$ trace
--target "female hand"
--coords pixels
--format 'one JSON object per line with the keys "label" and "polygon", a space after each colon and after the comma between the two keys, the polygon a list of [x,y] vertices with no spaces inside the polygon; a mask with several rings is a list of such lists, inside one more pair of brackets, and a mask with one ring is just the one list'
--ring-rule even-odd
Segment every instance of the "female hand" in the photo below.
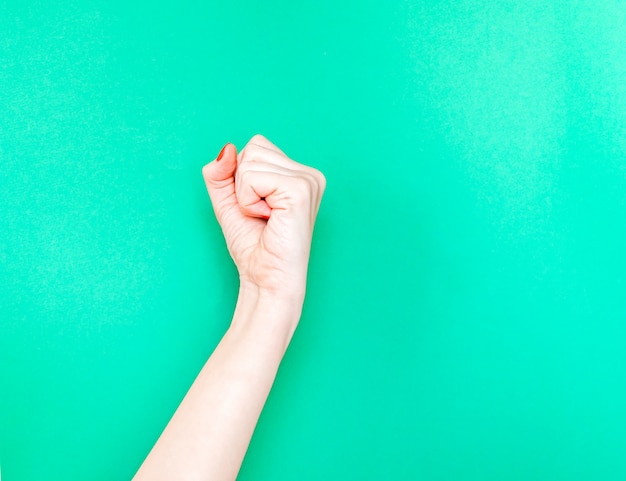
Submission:
{"label": "female hand", "polygon": [[216,216],[223,231],[230,254],[237,266],[242,284],[257,288],[260,294],[268,293],[277,298],[303,301],[305,292],[307,271],[313,228],[326,183],[324,175],[316,169],[297,163],[289,158],[277,147],[261,135],[255,135],[238,155],[234,145],[227,143],[218,157],[203,168],[203,174]]}

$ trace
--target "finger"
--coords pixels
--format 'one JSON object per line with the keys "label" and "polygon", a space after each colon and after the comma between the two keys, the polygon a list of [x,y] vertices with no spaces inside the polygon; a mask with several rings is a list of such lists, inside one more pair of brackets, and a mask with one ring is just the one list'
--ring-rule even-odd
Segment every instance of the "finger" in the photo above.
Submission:
{"label": "finger", "polygon": [[267,149],[272,150],[283,155],[285,155],[283,151],[264,136],[259,134],[255,134],[250,140],[247,144],[253,144]]}
{"label": "finger", "polygon": [[237,184],[241,182],[241,178],[244,174],[248,176],[250,172],[263,172],[272,173],[280,175],[294,177],[303,175],[304,173],[294,170],[275,164],[262,161],[258,161],[256,162],[249,162],[239,163],[235,175],[235,183]]}
{"label": "finger", "polygon": [[[260,162],[248,162],[239,165],[235,175],[235,186],[242,186],[248,183],[252,182],[252,193],[249,187],[244,189],[237,189],[237,197],[243,212],[247,215],[265,217],[269,216],[272,209],[266,202],[267,188],[263,191],[266,195],[261,195],[262,184],[258,189],[254,187],[254,179],[257,179],[259,173],[273,174],[287,182],[286,179],[305,178],[314,183],[315,179],[307,173],[290,169],[275,164]],[[290,184],[285,184],[280,187],[285,188]],[[242,199],[242,194],[247,196]]]}
{"label": "finger", "polygon": [[251,186],[246,186],[239,189],[238,199],[240,211],[247,216],[268,219],[271,217],[272,210],[265,200],[265,198],[258,195]]}
{"label": "finger", "polygon": [[281,151],[262,145],[249,142],[240,152],[238,158],[239,163],[262,161],[290,168],[293,168],[297,163],[290,159]]}
{"label": "finger", "polygon": [[316,169],[296,164],[300,167],[306,167],[302,169],[295,170],[278,165],[261,161],[254,162],[246,162],[239,164],[235,176],[235,185],[242,184],[242,177],[252,175],[256,172],[263,172],[277,174],[285,177],[300,178],[308,181],[311,186],[311,192],[320,197],[323,193],[326,181],[324,176]]}
{"label": "finger", "polygon": [[203,167],[202,171],[206,186],[218,220],[222,218],[223,213],[229,208],[237,204],[235,196],[235,174],[237,167],[237,162],[236,147],[232,144],[228,143],[223,148],[218,157],[213,161]]}
{"label": "finger", "polygon": [[285,169],[291,175],[313,177],[322,182],[321,173],[316,169],[297,162],[289,158],[284,155],[257,145],[252,145],[248,144],[240,153],[238,159],[238,163],[240,167],[253,165],[255,166],[262,163],[268,166],[272,165],[278,168]]}
{"label": "finger", "polygon": [[[265,194],[268,190],[261,185],[255,187],[258,183],[260,174],[275,176],[280,176],[284,169],[278,170],[275,165],[267,164],[264,166],[254,166],[258,169],[245,168],[247,166],[239,167],[236,173],[236,195],[240,210],[244,215],[256,217],[269,218],[272,210],[265,200]],[[260,168],[264,170],[257,170]]]}
{"label": "finger", "polygon": [[295,214],[308,214],[310,210],[310,203],[312,199],[312,185],[310,181],[301,176],[282,175],[271,172],[247,170],[241,174],[240,179],[237,183],[237,198],[242,212],[247,215],[264,217],[270,215],[273,210],[279,210]]}

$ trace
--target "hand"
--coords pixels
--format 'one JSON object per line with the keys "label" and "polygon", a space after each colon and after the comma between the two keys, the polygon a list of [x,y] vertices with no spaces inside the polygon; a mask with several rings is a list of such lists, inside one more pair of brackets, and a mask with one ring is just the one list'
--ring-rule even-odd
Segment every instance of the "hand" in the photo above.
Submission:
{"label": "hand", "polygon": [[231,326],[207,362],[159,439],[133,480],[190,479],[235,480],[258,419],[299,318],[306,284],[306,278],[313,227],[325,186],[325,177],[318,171],[293,161],[262,136],[254,136],[238,156],[234,145],[227,144],[216,160],[203,167],[203,174],[217,218],[222,228],[230,253],[238,268],[242,284]]}
{"label": "hand", "polygon": [[223,231],[230,254],[237,266],[242,283],[258,288],[260,293],[267,293],[279,298],[303,300],[306,286],[306,279],[313,228],[326,183],[325,177],[316,169],[297,163],[289,158],[277,147],[261,135],[255,135],[237,156],[235,145],[227,144],[217,159],[203,167],[203,174],[216,216]]}

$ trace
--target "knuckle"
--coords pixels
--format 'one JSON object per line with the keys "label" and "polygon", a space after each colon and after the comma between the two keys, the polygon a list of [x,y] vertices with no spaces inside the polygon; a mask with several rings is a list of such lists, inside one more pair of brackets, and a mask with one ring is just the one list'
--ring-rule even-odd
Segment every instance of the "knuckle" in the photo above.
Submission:
{"label": "knuckle", "polygon": [[239,161],[242,162],[245,160],[248,154],[249,147],[250,147],[248,143],[239,153]]}
{"label": "knuckle", "polygon": [[325,190],[327,182],[325,175],[320,171],[316,169],[315,170],[316,178],[320,190],[323,191]]}
{"label": "knuckle", "polygon": [[254,160],[258,155],[259,149],[261,148],[258,144],[249,143],[241,150],[241,161],[244,162],[250,160]]}
{"label": "knuckle", "polygon": [[261,134],[254,134],[248,143],[249,144],[255,144],[264,143],[268,141],[266,137]]}
{"label": "knuckle", "polygon": [[323,192],[326,187],[326,178],[322,172],[315,168],[309,166],[308,172],[312,179],[315,184],[315,186],[318,190]]}
{"label": "knuckle", "polygon": [[312,197],[312,187],[311,180],[305,176],[293,177],[290,191],[290,195],[292,202],[296,205],[301,206],[309,204]]}
{"label": "knuckle", "polygon": [[302,194],[306,194],[310,192],[311,188],[311,184],[309,179],[305,176],[294,177],[294,183],[293,181],[295,191]]}
{"label": "knuckle", "polygon": [[246,183],[250,181],[250,177],[252,173],[252,171],[248,168],[246,166],[242,165],[240,169],[239,168],[237,174],[239,177],[239,181],[242,183]]}

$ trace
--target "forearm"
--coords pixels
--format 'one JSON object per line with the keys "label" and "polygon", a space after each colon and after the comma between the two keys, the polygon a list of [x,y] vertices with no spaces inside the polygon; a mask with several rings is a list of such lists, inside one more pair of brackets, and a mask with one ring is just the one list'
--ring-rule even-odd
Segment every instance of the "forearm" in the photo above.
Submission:
{"label": "forearm", "polygon": [[136,481],[167,479],[190,480],[235,480],[259,416],[271,388],[278,368],[301,314],[301,301],[290,302],[288,297],[279,300],[262,293],[253,287],[242,284],[231,326],[201,371],[152,451],[135,477]]}

